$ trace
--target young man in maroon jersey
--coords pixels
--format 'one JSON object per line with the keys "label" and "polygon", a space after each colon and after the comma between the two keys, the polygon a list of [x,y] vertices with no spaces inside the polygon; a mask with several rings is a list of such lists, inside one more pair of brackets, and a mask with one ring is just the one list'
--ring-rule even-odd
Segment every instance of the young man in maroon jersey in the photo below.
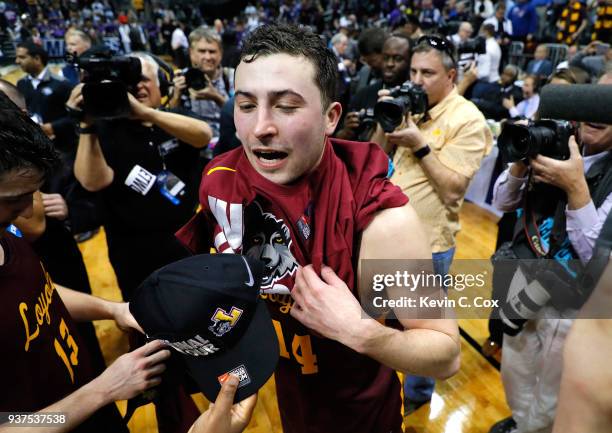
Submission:
{"label": "young man in maroon jersey", "polygon": [[219,252],[245,254],[265,261],[268,273],[262,285],[262,296],[267,299],[280,344],[281,358],[275,376],[283,430],[288,433],[317,432],[401,432],[400,384],[394,370],[440,378],[452,376],[459,368],[459,339],[456,321],[448,319],[422,320],[402,318],[402,312],[395,311],[403,330],[388,328],[366,316],[359,302],[371,295],[369,287],[357,287],[357,268],[360,259],[430,259],[430,248],[419,221],[406,196],[386,179],[388,158],[376,145],[330,139],[343,110],[335,101],[337,62],[318,36],[295,26],[273,25],[257,28],[244,44],[236,76],[235,125],[243,146],[214,159],[204,170],[200,192],[201,212],[177,234],[192,250],[207,252],[213,245]]}
{"label": "young man in maroon jersey", "polygon": [[[154,341],[120,357],[98,377],[94,377],[90,358],[72,320],[114,319],[121,328],[140,328],[129,311],[127,303],[111,302],[55,285],[29,245],[10,223],[19,217],[31,218],[33,211],[33,195],[59,161],[50,141],[39,128],[0,91],[0,295],[0,345],[3,349],[1,362],[3,392],[0,396],[0,412],[41,412],[37,418],[20,419],[20,430],[25,433],[32,431],[105,433],[129,432],[113,402],[134,397],[144,390],[160,383],[159,375],[164,371],[163,361],[171,354],[160,341]],[[230,433],[241,431],[247,424],[255,404],[255,397],[231,406],[239,381],[233,377],[224,383],[215,405],[203,414],[192,427],[191,433]],[[11,419],[5,416],[0,422],[0,433],[11,428]],[[39,424],[29,426],[33,419]]]}

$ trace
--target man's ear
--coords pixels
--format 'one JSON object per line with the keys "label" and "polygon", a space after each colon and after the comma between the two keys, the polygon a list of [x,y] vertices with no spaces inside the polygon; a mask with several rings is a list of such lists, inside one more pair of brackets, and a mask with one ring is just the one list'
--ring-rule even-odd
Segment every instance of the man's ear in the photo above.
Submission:
{"label": "man's ear", "polygon": [[325,133],[328,137],[332,135],[336,129],[337,125],[340,120],[342,113],[342,105],[338,102],[332,102],[326,111],[326,126]]}

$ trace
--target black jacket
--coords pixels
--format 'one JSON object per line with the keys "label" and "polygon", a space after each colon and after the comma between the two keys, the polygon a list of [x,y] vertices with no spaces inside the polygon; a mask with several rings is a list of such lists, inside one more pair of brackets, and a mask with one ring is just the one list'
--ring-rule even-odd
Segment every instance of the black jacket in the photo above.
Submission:
{"label": "black jacket", "polygon": [[66,80],[54,75],[47,69],[41,81],[36,89],[32,85],[31,77],[27,76],[18,81],[17,86],[19,90],[23,95],[25,99],[28,112],[32,115],[36,114],[41,118],[43,123],[51,123],[55,136],[54,143],[58,149],[65,152],[74,151],[76,144],[75,125],[71,118],[68,116],[65,105],[70,95],[72,88],[71,84]]}

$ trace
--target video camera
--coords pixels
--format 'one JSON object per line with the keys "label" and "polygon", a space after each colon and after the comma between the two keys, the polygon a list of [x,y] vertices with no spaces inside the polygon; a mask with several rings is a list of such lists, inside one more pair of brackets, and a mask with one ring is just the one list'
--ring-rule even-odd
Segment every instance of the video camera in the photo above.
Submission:
{"label": "video camera", "polygon": [[204,73],[199,69],[191,67],[188,67],[181,70],[180,74],[184,76],[186,80],[187,87],[196,90],[200,90],[205,88],[209,85]]}
{"label": "video camera", "polygon": [[460,43],[457,48],[457,53],[459,57],[462,54],[486,54],[486,38],[479,36],[478,37],[471,39],[465,41]]}
{"label": "video camera", "polygon": [[374,108],[374,116],[385,132],[393,132],[401,123],[406,113],[417,114],[421,114],[426,112],[428,108],[428,96],[423,88],[407,80],[401,85],[390,90],[390,96],[395,99],[389,100],[385,100],[377,102]]}
{"label": "video camera", "polygon": [[498,139],[498,144],[500,151],[507,162],[524,161],[535,157],[540,154],[554,159],[565,160],[569,158],[570,154],[568,142],[570,137],[574,134],[574,128],[570,122],[562,120],[539,120],[541,121],[529,122],[528,126],[509,123],[505,124]]}
{"label": "video camera", "polygon": [[128,91],[135,88],[142,79],[142,69],[140,59],[134,57],[118,56],[112,56],[108,53],[98,53],[88,56],[67,55],[66,61],[85,71],[82,78],[84,85],[82,91],[84,104],[83,111],[94,118],[112,118],[125,117],[130,114],[130,106],[128,96]]}

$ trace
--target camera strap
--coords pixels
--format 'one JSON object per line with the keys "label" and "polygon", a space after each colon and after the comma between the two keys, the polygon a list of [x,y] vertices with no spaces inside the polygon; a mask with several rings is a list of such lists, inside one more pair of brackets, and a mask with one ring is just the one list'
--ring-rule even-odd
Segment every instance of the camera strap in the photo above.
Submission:
{"label": "camera strap", "polygon": [[[558,202],[555,209],[552,228],[547,242],[541,234],[539,225],[541,217],[533,208],[530,201],[531,194],[525,193],[523,197],[523,205],[522,224],[525,237],[531,250],[537,258],[552,258],[562,246],[566,237],[566,226],[565,209],[567,202],[566,197]],[[531,172],[527,183],[531,185],[532,179]],[[548,244],[548,248],[546,248],[545,244]]]}

